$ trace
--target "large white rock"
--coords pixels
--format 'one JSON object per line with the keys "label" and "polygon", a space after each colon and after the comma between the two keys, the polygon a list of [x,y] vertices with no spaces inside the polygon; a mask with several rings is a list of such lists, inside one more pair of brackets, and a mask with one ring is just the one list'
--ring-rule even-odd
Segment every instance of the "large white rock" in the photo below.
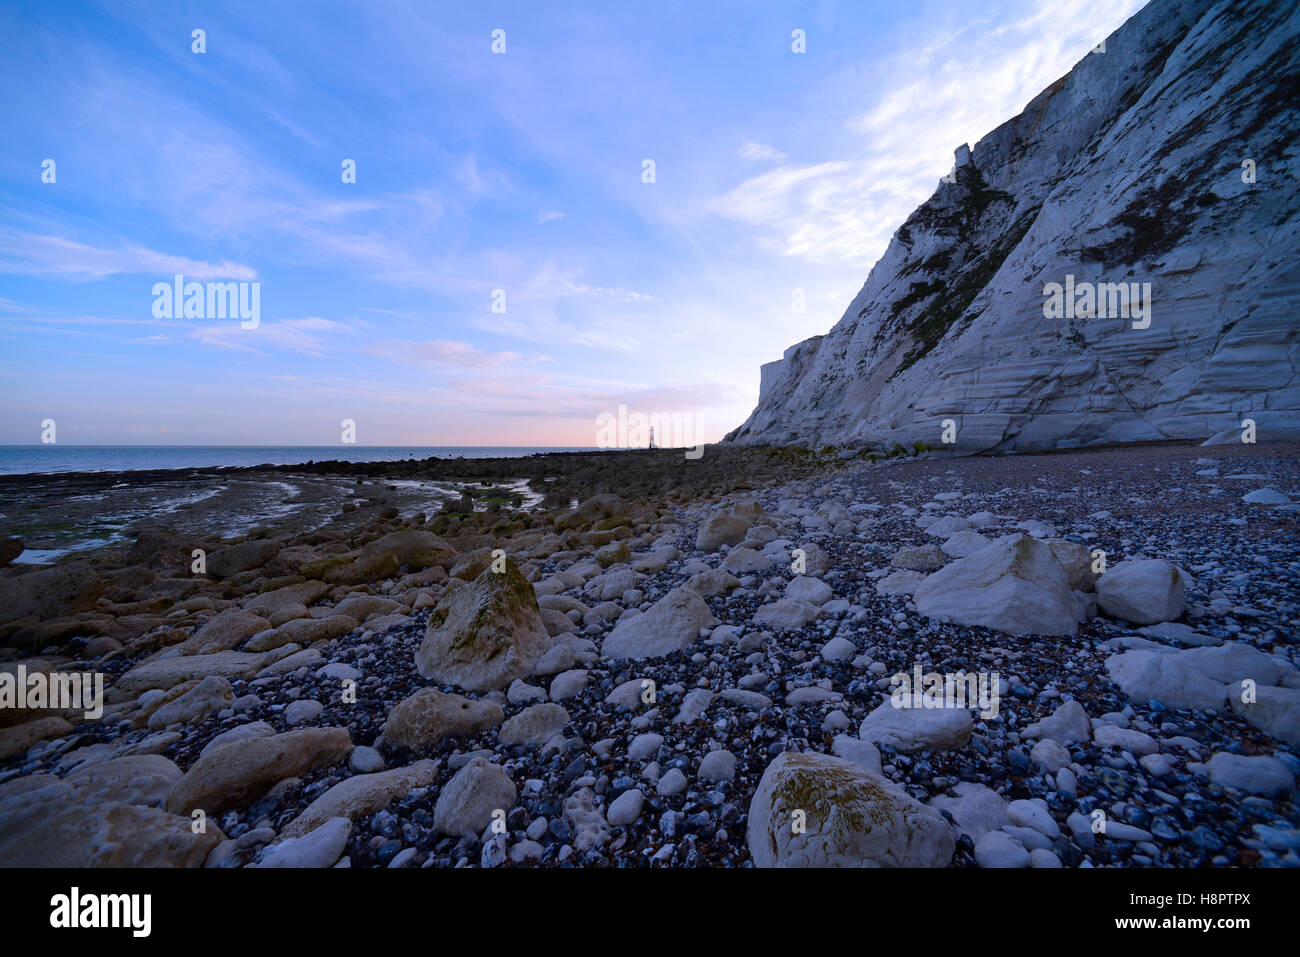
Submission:
{"label": "large white rock", "polygon": [[941,867],[949,865],[956,844],[951,827],[936,811],[917,802],[886,779],[857,764],[822,754],[785,752],[769,763],[751,800],[747,838],[752,859],[757,867]]}
{"label": "large white rock", "polygon": [[926,617],[949,620],[963,625],[979,625],[1013,635],[1075,635],[1078,623],[1080,603],[1069,586],[1065,572],[1048,545],[1025,534],[1004,537],[968,557],[957,560],[927,577],[912,595],[918,613]]}
{"label": "large white rock", "polygon": [[505,571],[498,573],[487,567],[472,581],[447,593],[430,616],[425,637],[415,656],[419,675],[478,692],[504,688],[515,680],[530,675],[541,656],[551,647],[551,640],[543,624],[535,592],[511,559],[507,559]]}
{"label": "large white rock", "polygon": [[1257,686],[1247,694],[1241,683],[1234,683],[1228,687],[1228,698],[1231,709],[1244,717],[1249,723],[1282,742],[1300,748],[1300,688]]}
{"label": "large white rock", "polygon": [[713,628],[718,622],[698,593],[688,588],[679,587],[672,590],[643,613],[628,619],[620,619],[602,645],[601,652],[603,657],[613,659],[661,657],[682,649],[698,641],[700,628]]}
{"label": "large white rock", "polygon": [[923,750],[949,750],[966,745],[970,739],[973,723],[970,712],[964,708],[947,707],[939,708],[925,708],[922,699],[920,695],[912,697],[913,707],[898,708],[888,699],[865,717],[860,727],[859,739],[878,745],[890,745],[903,752]]}
{"label": "large white rock", "polygon": [[1258,685],[1275,685],[1289,671],[1293,670],[1269,655],[1241,642],[1228,642],[1218,646],[1195,648],[1178,652],[1178,659],[1207,677],[1226,684],[1243,679],[1251,679]]}
{"label": "large white rock", "polygon": [[1160,559],[1121,562],[1111,566],[1096,581],[1095,588],[1098,604],[1103,613],[1110,617],[1144,625],[1177,619],[1183,614],[1186,606],[1186,580],[1174,564]]}
{"label": "large white rock", "polygon": [[1214,711],[1222,711],[1228,706],[1225,685],[1208,677],[1204,673],[1188,664],[1179,653],[1169,653],[1147,650],[1136,650],[1110,656],[1104,663],[1112,680],[1131,698],[1142,703],[1154,699],[1169,707]]}
{"label": "large white rock", "polygon": [[1291,793],[1295,787],[1295,777],[1283,762],[1270,756],[1247,756],[1221,752],[1215,754],[1202,768],[1212,781],[1223,786],[1262,796],[1272,797]]}

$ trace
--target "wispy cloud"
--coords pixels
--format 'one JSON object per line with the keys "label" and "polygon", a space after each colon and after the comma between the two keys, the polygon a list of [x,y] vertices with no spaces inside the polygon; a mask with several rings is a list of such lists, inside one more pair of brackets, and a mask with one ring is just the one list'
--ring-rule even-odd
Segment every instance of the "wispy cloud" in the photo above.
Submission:
{"label": "wispy cloud", "polygon": [[179,273],[196,280],[221,279],[249,281],[258,279],[258,270],[245,264],[223,260],[213,263],[160,252],[137,245],[127,245],[118,249],[96,247],[61,237],[18,232],[13,230],[0,230],[0,272],[52,277],[74,281],[93,281],[120,274],[170,276]]}
{"label": "wispy cloud", "polygon": [[372,344],[365,350],[370,354],[397,363],[424,366],[435,366],[474,371],[495,370],[526,357],[509,351],[492,352],[480,349],[468,343],[448,340],[413,341],[407,340],[391,340]]}

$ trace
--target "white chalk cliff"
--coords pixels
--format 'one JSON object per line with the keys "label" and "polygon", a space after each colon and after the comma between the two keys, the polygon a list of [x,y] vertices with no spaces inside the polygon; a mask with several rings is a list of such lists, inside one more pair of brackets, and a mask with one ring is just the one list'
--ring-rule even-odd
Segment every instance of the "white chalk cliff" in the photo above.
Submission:
{"label": "white chalk cliff", "polygon": [[[940,445],[943,419],[957,423],[956,452],[1058,449],[1099,443],[1207,437],[1255,419],[1260,439],[1300,436],[1300,150],[1300,4],[1270,0],[1154,0],[1016,116],[958,155],[955,173],[901,227],[834,329],[789,348],[782,359],[763,366],[757,409],[727,440],[766,443]],[[1150,283],[1150,320],[1114,315],[1119,302],[1103,293],[1100,313],[1082,301],[1065,315],[1049,318],[1044,290],[1052,284]]]}

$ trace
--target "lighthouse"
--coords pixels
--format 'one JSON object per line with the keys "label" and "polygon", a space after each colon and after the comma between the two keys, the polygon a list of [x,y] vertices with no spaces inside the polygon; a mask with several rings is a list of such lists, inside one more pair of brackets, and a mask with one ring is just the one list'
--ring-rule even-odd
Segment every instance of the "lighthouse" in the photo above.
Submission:
{"label": "lighthouse", "polygon": [[656,448],[654,436],[654,429],[652,425],[649,430],[649,444],[648,448],[652,449]]}

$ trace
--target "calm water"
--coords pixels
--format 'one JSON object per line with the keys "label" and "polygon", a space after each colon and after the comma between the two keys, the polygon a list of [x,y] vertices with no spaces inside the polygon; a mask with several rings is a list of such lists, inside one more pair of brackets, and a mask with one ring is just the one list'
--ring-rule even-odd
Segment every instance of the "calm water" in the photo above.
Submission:
{"label": "calm water", "polygon": [[118,471],[232,466],[291,465],[315,461],[338,460],[353,462],[389,461],[435,457],[454,458],[518,457],[544,452],[587,451],[592,449],[552,447],[431,447],[409,446],[386,447],[338,446],[313,447],[283,446],[98,446],[37,445],[33,446],[0,446],[0,474],[20,474],[95,471]]}

